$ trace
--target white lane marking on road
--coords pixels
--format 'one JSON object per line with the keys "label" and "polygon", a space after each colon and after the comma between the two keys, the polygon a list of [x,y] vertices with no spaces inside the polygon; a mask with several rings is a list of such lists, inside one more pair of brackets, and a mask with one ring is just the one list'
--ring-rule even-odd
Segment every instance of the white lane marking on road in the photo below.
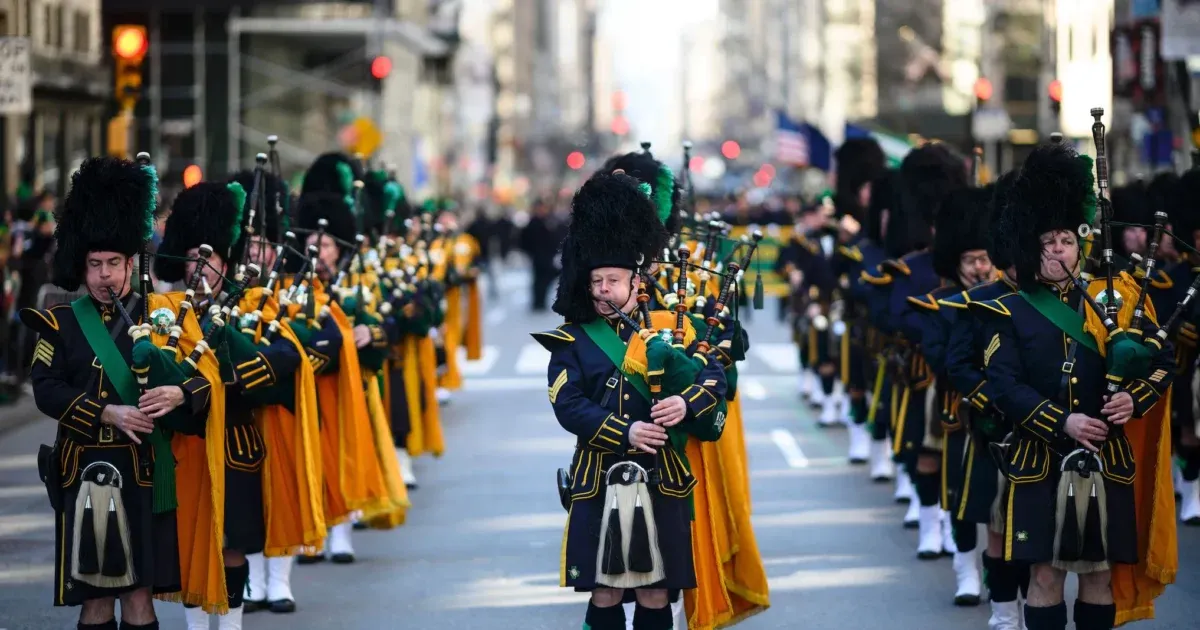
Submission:
{"label": "white lane marking on road", "polygon": [[903,577],[903,572],[899,567],[879,566],[868,566],[870,567],[805,569],[799,570],[788,575],[768,577],[768,583],[772,592],[808,590],[834,588],[843,588],[848,585],[857,586],[881,585],[895,582]]}
{"label": "white lane marking on road", "polygon": [[0,456],[0,470],[8,470],[26,468],[37,471],[37,455],[18,455]]}
{"label": "white lane marking on road", "polygon": [[487,326],[492,327],[500,325],[505,319],[507,315],[507,310],[501,307],[497,307],[489,310],[486,314],[484,319]]}
{"label": "white lane marking on road", "polygon": [[483,347],[480,359],[473,361],[466,360],[466,348],[460,346],[458,349],[460,372],[465,377],[477,377],[485,375],[493,368],[497,361],[501,350],[496,346],[489,345]]}
{"label": "white lane marking on road", "polygon": [[805,468],[809,465],[809,461],[805,455],[791,432],[783,429],[776,429],[771,432],[772,440],[780,450],[791,468]]}
{"label": "white lane marking on road", "polygon": [[20,485],[16,486],[0,487],[0,499],[10,499],[34,497],[40,496],[46,491],[44,485],[39,484],[35,485]]}
{"label": "white lane marking on road", "polygon": [[799,373],[799,360],[797,346],[792,343],[763,343],[750,345],[751,355],[765,363],[775,372],[784,373]]}
{"label": "white lane marking on road", "polygon": [[745,379],[738,383],[738,390],[739,394],[750,400],[765,400],[768,396],[768,392],[766,388],[759,379],[751,377]]}
{"label": "white lane marking on road", "polygon": [[515,367],[515,371],[519,374],[529,375],[530,374],[546,374],[550,353],[540,345],[535,343],[530,343],[523,346],[517,360]]}

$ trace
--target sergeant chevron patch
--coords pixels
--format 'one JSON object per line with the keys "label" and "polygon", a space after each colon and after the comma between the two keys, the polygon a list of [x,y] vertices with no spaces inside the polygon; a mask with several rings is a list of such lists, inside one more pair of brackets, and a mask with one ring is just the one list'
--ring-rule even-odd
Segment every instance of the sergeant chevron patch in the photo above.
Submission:
{"label": "sergeant chevron patch", "polygon": [[549,389],[549,400],[553,405],[556,401],[557,395],[561,389],[566,383],[568,379],[567,370],[563,369],[557,377]]}
{"label": "sergeant chevron patch", "polygon": [[54,352],[53,345],[44,339],[39,339],[35,347],[33,355],[34,361],[40,362],[51,368]]}
{"label": "sergeant chevron patch", "polygon": [[984,359],[984,363],[985,367],[990,364],[990,360],[994,353],[1000,346],[1000,342],[998,332],[992,338],[985,352]]}

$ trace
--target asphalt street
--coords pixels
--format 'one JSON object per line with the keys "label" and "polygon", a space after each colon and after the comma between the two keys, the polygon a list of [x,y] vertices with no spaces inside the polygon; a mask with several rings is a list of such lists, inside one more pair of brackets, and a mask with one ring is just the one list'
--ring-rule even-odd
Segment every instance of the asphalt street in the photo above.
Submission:
{"label": "asphalt street", "polygon": [[[296,566],[293,581],[300,610],[288,616],[262,612],[245,616],[245,629],[423,629],[486,628],[563,630],[581,627],[585,597],[557,586],[560,545],[565,516],[554,489],[554,470],[567,462],[575,440],[557,424],[546,398],[546,354],[526,333],[558,325],[553,314],[529,315],[526,276],[510,271],[500,276],[501,299],[486,299],[485,353],[482,360],[465,365],[466,385],[442,411],[448,452],[440,459],[422,458],[415,463],[419,483],[406,525],[390,532],[355,532],[356,564]],[[772,607],[738,626],[747,630],[876,628],[938,630],[986,628],[987,607],[953,607],[954,577],[950,559],[922,563],[915,558],[916,533],[901,526],[904,507],[892,502],[892,486],[871,484],[864,468],[845,463],[846,431],[816,428],[813,413],[798,401],[796,355],[771,303],[767,310],[754,313],[749,327],[753,349],[740,374],[747,447],[750,462],[755,530],[770,579]],[[54,423],[28,406],[0,411],[9,425],[20,413],[27,422],[0,435],[0,630],[74,628],[76,609],[52,609],[53,519],[35,470],[36,445],[53,439]],[[1180,576],[1159,602],[1158,619],[1137,626],[1165,630],[1195,629],[1200,596],[1200,528],[1180,528]],[[163,629],[184,627],[181,606],[158,604]]]}

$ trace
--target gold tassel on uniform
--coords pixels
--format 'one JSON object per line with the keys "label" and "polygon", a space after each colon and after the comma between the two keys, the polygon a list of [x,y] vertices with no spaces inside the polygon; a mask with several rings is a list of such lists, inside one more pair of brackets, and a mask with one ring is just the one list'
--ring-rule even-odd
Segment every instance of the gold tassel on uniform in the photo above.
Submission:
{"label": "gold tassel on uniform", "polygon": [[129,525],[121,494],[122,476],[116,468],[107,462],[94,462],[84,470],[75,508],[71,565],[71,578],[97,588],[123,588],[135,583]]}

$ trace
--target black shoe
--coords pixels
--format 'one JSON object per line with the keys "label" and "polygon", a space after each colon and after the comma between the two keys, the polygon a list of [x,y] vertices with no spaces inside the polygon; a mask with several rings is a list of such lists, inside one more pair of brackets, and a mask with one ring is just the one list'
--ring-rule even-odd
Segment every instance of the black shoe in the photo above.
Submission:
{"label": "black shoe", "polygon": [[418,487],[418,485],[414,483],[406,483],[406,489],[411,490],[416,490]]}
{"label": "black shoe", "polygon": [[269,610],[273,613],[283,614],[296,612],[296,605],[294,601],[290,599],[284,599],[269,602]]}
{"label": "black shoe", "polygon": [[981,601],[980,595],[969,594],[971,595],[966,595],[956,596],[954,600],[954,606],[969,607],[978,606]]}
{"label": "black shoe", "polygon": [[332,562],[336,564],[350,564],[355,562],[355,556],[351,553],[334,553],[331,558]]}
{"label": "black shoe", "polygon": [[323,562],[327,559],[324,554],[312,556],[301,554],[296,557],[296,563],[302,565],[309,565]]}
{"label": "black shoe", "polygon": [[365,530],[369,529],[369,525],[365,522],[361,521],[356,521],[352,526],[353,530]]}
{"label": "black shoe", "polygon": [[250,600],[248,599],[243,601],[243,609],[246,614],[257,612],[261,610],[265,610],[269,608],[269,603],[265,600]]}
{"label": "black shoe", "polygon": [[940,552],[919,551],[917,555],[918,559],[923,560],[934,560],[942,558],[942,553]]}

